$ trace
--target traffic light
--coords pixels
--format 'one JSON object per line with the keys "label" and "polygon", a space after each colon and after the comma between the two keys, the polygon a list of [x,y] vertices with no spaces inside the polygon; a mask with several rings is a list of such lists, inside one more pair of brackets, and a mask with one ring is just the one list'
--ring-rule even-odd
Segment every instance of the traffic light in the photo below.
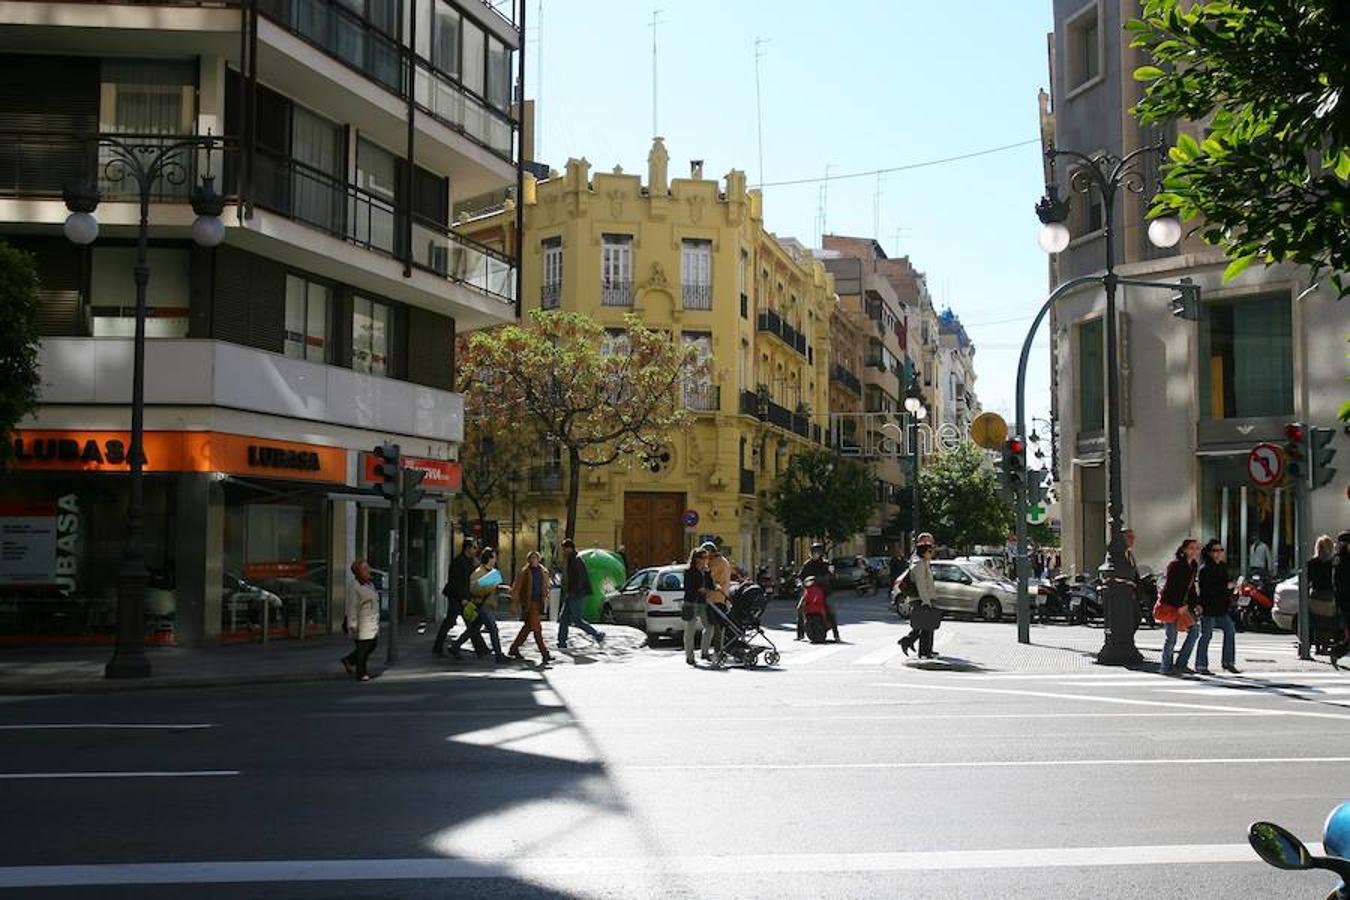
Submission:
{"label": "traffic light", "polygon": [[1200,316],[1200,288],[1192,284],[1191,278],[1182,278],[1179,292],[1171,298],[1171,312],[1173,316],[1185,321],[1199,322]]}
{"label": "traffic light", "polygon": [[1309,475],[1310,487],[1314,489],[1329,484],[1336,470],[1329,465],[1336,454],[1336,449],[1330,445],[1335,432],[1333,428],[1317,427],[1307,428],[1307,449],[1310,473]]}
{"label": "traffic light", "polygon": [[410,468],[404,472],[403,500],[403,508],[408,509],[416,507],[425,497],[427,492],[420,487],[426,476],[426,471]]}
{"label": "traffic light", "polygon": [[1020,437],[1013,436],[1006,441],[1004,451],[1004,470],[1009,486],[1015,489],[1025,481],[1026,471],[1026,442]]}
{"label": "traffic light", "polygon": [[381,494],[392,501],[397,499],[399,494],[399,480],[401,463],[400,458],[400,449],[398,444],[384,443],[375,448],[374,453],[377,459],[376,472],[378,486]]}
{"label": "traffic light", "polygon": [[1291,423],[1285,426],[1284,432],[1286,440],[1284,451],[1287,471],[1290,479],[1296,482],[1305,477],[1307,469],[1305,452],[1306,430],[1301,423]]}

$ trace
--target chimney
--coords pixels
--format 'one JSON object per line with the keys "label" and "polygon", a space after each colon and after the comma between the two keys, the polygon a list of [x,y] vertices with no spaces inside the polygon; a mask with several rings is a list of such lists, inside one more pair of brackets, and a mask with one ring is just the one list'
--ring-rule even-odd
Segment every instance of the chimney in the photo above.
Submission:
{"label": "chimney", "polygon": [[701,180],[703,176],[703,160],[690,160],[690,177],[694,180]]}

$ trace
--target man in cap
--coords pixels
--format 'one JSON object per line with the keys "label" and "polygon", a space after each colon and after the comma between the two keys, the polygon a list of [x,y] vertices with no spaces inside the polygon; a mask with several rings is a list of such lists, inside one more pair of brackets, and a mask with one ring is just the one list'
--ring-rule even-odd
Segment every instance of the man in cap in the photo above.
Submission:
{"label": "man in cap", "polygon": [[[813,577],[826,594],[826,617],[836,642],[841,642],[837,620],[828,602],[828,598],[832,585],[833,568],[825,557],[826,547],[822,542],[816,542],[811,545],[811,557],[802,567],[796,577],[803,584],[808,577]],[[805,617],[799,607],[797,619],[797,640],[803,640],[805,636]]]}

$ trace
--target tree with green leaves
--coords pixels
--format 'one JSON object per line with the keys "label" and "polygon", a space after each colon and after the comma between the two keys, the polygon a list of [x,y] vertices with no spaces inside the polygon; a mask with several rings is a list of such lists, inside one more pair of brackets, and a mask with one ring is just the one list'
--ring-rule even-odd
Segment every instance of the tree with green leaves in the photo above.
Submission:
{"label": "tree with green leaves", "polygon": [[5,323],[0,329],[0,468],[6,463],[12,451],[11,431],[37,404],[40,379],[38,363],[39,334],[38,321],[38,278],[35,264],[31,256],[0,241],[0,322]]}
{"label": "tree with green leaves", "polygon": [[791,537],[819,539],[831,545],[847,541],[864,530],[876,506],[876,477],[866,464],[822,448],[814,448],[794,455],[775,483],[769,501],[769,511]]}
{"label": "tree with green leaves", "polygon": [[940,545],[967,551],[976,545],[1004,543],[1014,523],[1011,505],[1003,494],[996,476],[982,451],[972,443],[966,442],[949,451],[938,451],[920,470],[919,484],[923,530],[931,532]]}
{"label": "tree with green leaves", "polygon": [[1153,61],[1133,74],[1148,87],[1134,113],[1146,124],[1180,121],[1203,123],[1208,135],[1201,140],[1181,132],[1152,212],[1176,214],[1184,220],[1203,219],[1200,232],[1207,242],[1221,247],[1231,260],[1224,277],[1233,278],[1254,262],[1308,265],[1315,277],[1325,271],[1342,299],[1350,290],[1342,274],[1350,269],[1350,50],[1350,5],[1343,0],[1144,0],[1141,18],[1128,24],[1135,47],[1144,49]]}
{"label": "tree with green leaves", "polygon": [[498,433],[520,438],[521,433],[558,447],[567,476],[566,535],[574,535],[582,470],[639,462],[659,452],[674,431],[688,421],[681,390],[705,376],[708,366],[699,360],[697,348],[683,346],[666,333],[646,328],[639,317],[628,313],[622,338],[615,340],[594,319],[578,313],[559,311],[534,311],[527,322],[473,334],[460,361],[465,404]]}

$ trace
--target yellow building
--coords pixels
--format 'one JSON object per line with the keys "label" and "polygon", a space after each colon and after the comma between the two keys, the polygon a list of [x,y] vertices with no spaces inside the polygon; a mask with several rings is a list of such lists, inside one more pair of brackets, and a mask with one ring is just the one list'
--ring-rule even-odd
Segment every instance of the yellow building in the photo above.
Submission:
{"label": "yellow building", "polygon": [[[747,190],[745,173],[733,169],[722,182],[703,178],[701,161],[691,162],[689,178],[668,178],[668,151],[657,137],[649,154],[646,180],[620,170],[592,174],[586,159],[569,159],[566,168],[526,190],[520,283],[523,311],[557,308],[589,314],[620,338],[624,313],[637,312],[649,327],[669,330],[675,339],[696,345],[713,361],[706,382],[686,388],[685,401],[695,418],[691,426],[672,436],[664,458],[644,467],[617,466],[583,473],[575,539],[583,546],[625,547],[631,568],[685,559],[693,541],[719,536],[735,561],[749,568],[801,558],[766,511],[766,493],[793,454],[823,442],[827,417],[831,354],[829,321],[835,302],[832,278],[804,246],[765,231],[761,192]],[[563,520],[563,477],[558,459],[544,449],[532,465],[519,510],[518,554],[540,543],[548,557]],[[482,242],[514,251],[515,210],[509,208],[462,223],[460,230]],[[500,543],[509,547],[509,530],[503,524]],[[685,512],[696,514],[698,524],[688,527]]]}

